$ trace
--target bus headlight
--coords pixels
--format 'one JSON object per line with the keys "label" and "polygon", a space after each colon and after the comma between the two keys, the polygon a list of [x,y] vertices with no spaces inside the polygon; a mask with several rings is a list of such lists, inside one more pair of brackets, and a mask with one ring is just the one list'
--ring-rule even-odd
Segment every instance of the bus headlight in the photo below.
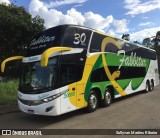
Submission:
{"label": "bus headlight", "polygon": [[59,92],[58,94],[48,97],[44,99],[41,100],[44,102],[48,102],[53,100],[61,96],[61,94]]}

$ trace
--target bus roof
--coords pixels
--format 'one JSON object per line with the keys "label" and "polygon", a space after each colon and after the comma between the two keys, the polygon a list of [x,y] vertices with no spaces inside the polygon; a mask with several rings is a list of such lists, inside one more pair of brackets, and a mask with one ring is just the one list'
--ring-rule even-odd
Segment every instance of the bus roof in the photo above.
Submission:
{"label": "bus roof", "polygon": [[[102,35],[114,38],[134,45],[140,47],[150,50],[154,51],[156,51],[149,48],[136,44],[130,42],[119,38],[114,37],[97,30],[82,26],[78,25],[66,24],[57,26],[47,29],[40,33],[36,35],[28,46],[27,49],[27,55],[25,56],[31,56],[38,55],[42,54],[45,50],[51,47],[57,46],[61,46],[77,48],[89,48],[86,46],[88,46],[90,38],[92,32],[95,32],[101,35]],[[78,41],[76,40],[75,44],[73,44],[75,40],[74,36],[77,34],[77,30],[78,29],[79,32],[78,33],[82,34],[85,33],[85,36],[86,42],[81,44],[78,44]],[[76,29],[74,28],[78,28]]]}
{"label": "bus roof", "polygon": [[91,30],[91,31],[96,32],[103,35],[114,38],[118,39],[122,41],[124,41],[128,43],[130,43],[136,46],[148,49],[149,50],[155,51],[155,50],[144,46],[139,44],[136,44],[132,42],[126,40],[116,37],[113,36],[105,33],[103,31],[97,30],[87,27],[79,25],[65,24],[63,25],[59,25],[62,26],[70,26],[79,28]]}

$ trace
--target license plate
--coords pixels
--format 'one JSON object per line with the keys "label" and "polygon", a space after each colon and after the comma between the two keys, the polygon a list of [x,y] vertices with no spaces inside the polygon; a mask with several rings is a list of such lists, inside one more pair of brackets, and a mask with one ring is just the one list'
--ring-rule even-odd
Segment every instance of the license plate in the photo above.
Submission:
{"label": "license plate", "polygon": [[34,110],[32,110],[28,109],[28,113],[33,114],[34,114]]}

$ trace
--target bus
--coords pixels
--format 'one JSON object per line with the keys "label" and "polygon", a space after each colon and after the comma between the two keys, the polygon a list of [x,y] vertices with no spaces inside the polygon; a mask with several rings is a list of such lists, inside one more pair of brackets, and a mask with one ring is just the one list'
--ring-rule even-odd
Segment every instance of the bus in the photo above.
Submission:
{"label": "bus", "polygon": [[82,108],[84,108],[89,112],[95,111],[99,106],[106,107],[110,105],[114,99],[120,97],[144,90],[146,92],[152,91],[154,87],[159,84],[159,76],[156,52],[153,50],[137,44],[131,43],[125,40],[112,37],[96,30],[81,26],[75,25],[59,25],[45,30],[34,37],[26,49],[25,55],[12,57],[8,58],[2,62],[1,67],[2,72],[4,72],[6,63],[13,60],[21,60],[21,69],[20,82],[18,90],[18,106],[21,111],[30,114],[50,116],[56,116]]}

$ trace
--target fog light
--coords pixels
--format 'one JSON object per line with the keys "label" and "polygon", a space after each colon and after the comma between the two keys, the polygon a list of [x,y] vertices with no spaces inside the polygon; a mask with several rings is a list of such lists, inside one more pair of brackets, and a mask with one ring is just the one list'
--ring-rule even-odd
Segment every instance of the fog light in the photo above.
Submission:
{"label": "fog light", "polygon": [[53,110],[54,107],[52,106],[47,108],[46,107],[46,112],[48,112],[52,110]]}

